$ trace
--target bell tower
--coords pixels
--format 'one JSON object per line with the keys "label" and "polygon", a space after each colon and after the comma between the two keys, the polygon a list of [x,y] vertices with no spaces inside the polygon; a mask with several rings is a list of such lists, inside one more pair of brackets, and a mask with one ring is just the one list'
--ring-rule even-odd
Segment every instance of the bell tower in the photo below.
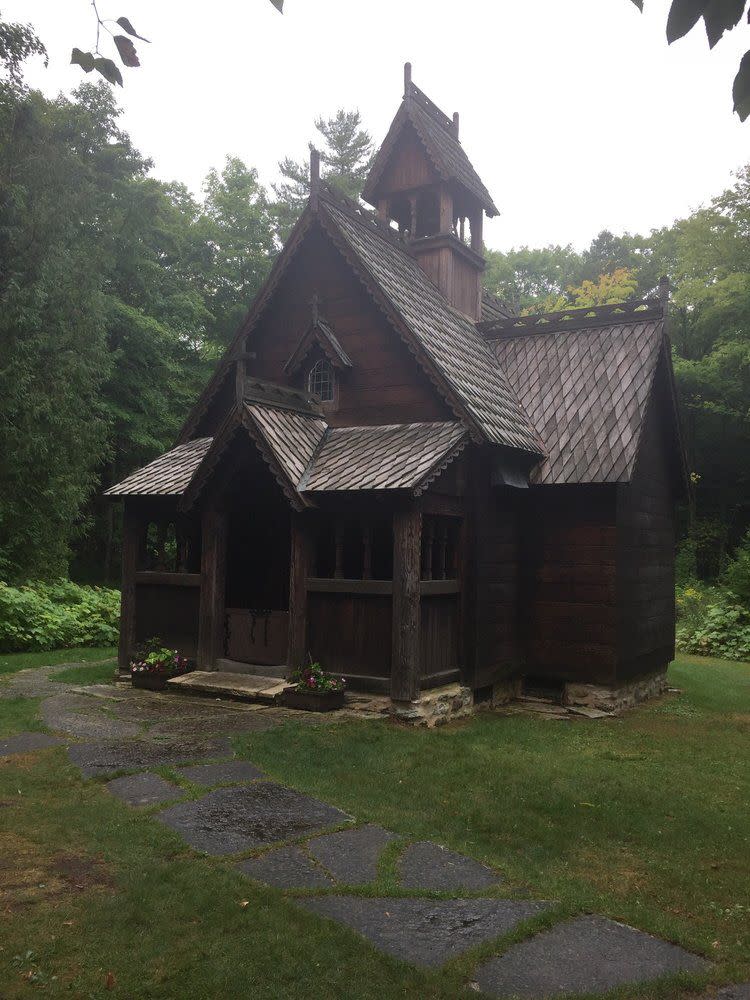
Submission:
{"label": "bell tower", "polygon": [[485,262],[482,252],[482,229],[484,213],[497,215],[496,207],[465,153],[459,139],[459,117],[457,112],[450,119],[412,82],[410,62],[404,68],[404,93],[402,103],[375,158],[363,191],[363,198],[375,207],[380,218],[396,226],[409,242],[411,252],[451,305],[476,321],[481,319],[482,278]]}

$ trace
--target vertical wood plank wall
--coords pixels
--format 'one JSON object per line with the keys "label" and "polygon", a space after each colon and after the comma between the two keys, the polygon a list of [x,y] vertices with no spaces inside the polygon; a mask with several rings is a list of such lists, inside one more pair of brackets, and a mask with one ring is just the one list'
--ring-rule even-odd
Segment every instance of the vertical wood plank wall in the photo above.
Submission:
{"label": "vertical wood plank wall", "polygon": [[409,701],[418,697],[420,688],[420,581],[422,513],[417,510],[395,512],[393,520],[393,543],[394,547],[391,697],[395,700]]}
{"label": "vertical wood plank wall", "polygon": [[475,455],[471,465],[471,484],[466,533],[462,627],[464,631],[464,682],[475,688],[483,687],[518,670],[521,659],[519,628],[519,527],[518,504],[527,501],[530,492],[491,487],[489,465],[480,455]]}
{"label": "vertical wood plank wall", "polygon": [[209,669],[215,665],[216,659],[223,654],[225,581],[226,574],[227,518],[223,511],[205,510],[202,519],[202,559],[197,661],[200,668]]}
{"label": "vertical wood plank wall", "polygon": [[530,489],[523,556],[526,562],[523,607],[523,630],[526,637],[526,673],[533,676],[588,683],[610,684],[614,682],[617,658],[616,599],[616,486],[544,486]]}
{"label": "vertical wood plank wall", "polygon": [[645,423],[639,456],[631,483],[619,487],[617,512],[618,530],[617,575],[618,624],[618,680],[624,680],[666,665],[674,656],[675,604],[674,554],[675,550],[674,515],[674,498],[664,428],[667,424],[659,410],[661,399],[655,394]]}

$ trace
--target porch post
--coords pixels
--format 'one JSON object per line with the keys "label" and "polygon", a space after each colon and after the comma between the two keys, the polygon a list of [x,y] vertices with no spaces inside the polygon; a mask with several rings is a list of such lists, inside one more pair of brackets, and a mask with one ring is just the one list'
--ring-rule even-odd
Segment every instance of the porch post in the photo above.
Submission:
{"label": "porch post", "polygon": [[118,651],[118,672],[125,675],[129,670],[130,659],[136,643],[136,592],[135,575],[137,568],[140,543],[139,533],[142,526],[141,520],[131,503],[125,501],[123,513],[122,538],[122,570],[120,627]]}
{"label": "porch post", "polygon": [[198,667],[202,669],[214,669],[218,657],[223,655],[225,585],[226,565],[227,519],[223,511],[205,510],[202,517],[201,579],[197,657]]}
{"label": "porch post", "polygon": [[422,515],[420,511],[413,509],[394,513],[393,522],[393,583],[391,699],[398,701],[415,700],[420,694],[420,578]]}
{"label": "porch post", "polygon": [[291,546],[289,596],[289,622],[288,665],[292,670],[300,668],[304,663],[307,651],[307,578],[310,572],[311,558],[311,544],[307,524],[300,513],[291,513]]}

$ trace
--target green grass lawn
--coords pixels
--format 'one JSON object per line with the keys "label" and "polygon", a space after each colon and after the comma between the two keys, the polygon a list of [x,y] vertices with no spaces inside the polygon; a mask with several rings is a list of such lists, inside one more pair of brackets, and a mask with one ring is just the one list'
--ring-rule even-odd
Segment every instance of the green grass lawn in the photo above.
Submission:
{"label": "green grass lawn", "polygon": [[[526,893],[560,902],[554,916],[593,910],[620,919],[706,955],[715,963],[711,983],[750,980],[750,768],[750,665],[684,657],[671,668],[671,682],[683,691],[616,720],[561,722],[486,714],[436,731],[411,730],[383,721],[286,726],[237,741],[240,751],[278,779],[412,838],[431,838],[496,866],[508,877],[500,894]],[[106,796],[101,782],[82,782],[61,750],[50,750],[0,764],[0,997],[50,996],[148,998],[420,998],[477,997],[465,986],[476,958],[492,951],[486,947],[433,973],[416,970],[377,953],[352,933],[297,909],[279,892],[254,886],[234,873],[230,861],[195,857],[174,834]],[[706,979],[687,979],[615,994],[633,1000],[687,998],[705,990]],[[6,733],[33,723],[35,703],[0,702],[0,723]]]}
{"label": "green grass lawn", "polygon": [[25,669],[42,666],[65,664],[93,663],[98,661],[109,660],[116,656],[116,650],[110,647],[102,648],[76,647],[66,649],[44,652],[0,654],[0,676],[17,672]]}

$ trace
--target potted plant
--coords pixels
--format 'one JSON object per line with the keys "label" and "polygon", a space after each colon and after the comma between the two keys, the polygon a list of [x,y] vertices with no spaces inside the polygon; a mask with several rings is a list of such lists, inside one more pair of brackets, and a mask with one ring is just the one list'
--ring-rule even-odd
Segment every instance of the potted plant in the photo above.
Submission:
{"label": "potted plant", "polygon": [[164,690],[169,679],[189,672],[192,668],[191,662],[177,651],[162,645],[160,640],[150,640],[137,651],[134,659],[131,663],[131,682],[133,687],[154,690]]}
{"label": "potted plant", "polygon": [[283,704],[291,708],[320,712],[330,711],[342,708],[344,704],[345,679],[326,673],[320,663],[311,662],[291,675],[292,685],[284,690],[282,697]]}

